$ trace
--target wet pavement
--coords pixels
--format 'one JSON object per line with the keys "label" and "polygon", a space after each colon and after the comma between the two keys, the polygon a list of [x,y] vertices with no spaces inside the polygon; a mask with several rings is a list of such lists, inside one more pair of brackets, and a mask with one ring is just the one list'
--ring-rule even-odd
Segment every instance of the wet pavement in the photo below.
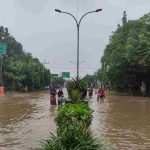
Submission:
{"label": "wet pavement", "polygon": [[[9,94],[5,96],[0,96],[0,150],[32,150],[37,148],[41,144],[39,144],[42,139],[47,139],[50,134],[50,132],[55,133],[56,131],[56,127],[54,121],[55,117],[57,114],[56,107],[50,107],[49,100],[49,94],[46,92],[34,92],[36,93],[20,94]],[[135,97],[125,96],[121,96],[108,94],[104,101],[105,102],[97,102],[95,94],[92,99],[88,101],[93,110],[95,110],[93,114],[94,118],[91,127],[94,134],[98,136],[102,136],[109,140],[115,150],[150,150],[150,98]]]}

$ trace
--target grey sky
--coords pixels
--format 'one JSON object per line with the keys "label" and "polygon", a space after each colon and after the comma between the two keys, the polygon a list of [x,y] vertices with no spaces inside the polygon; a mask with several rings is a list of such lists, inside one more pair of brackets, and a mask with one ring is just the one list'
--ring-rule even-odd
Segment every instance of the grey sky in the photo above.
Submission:
{"label": "grey sky", "polygon": [[116,28],[117,24],[121,24],[121,20],[123,11],[126,10],[128,15],[128,20],[136,19],[149,12],[150,0],[79,0],[79,10],[78,14],[76,8],[77,4],[77,0],[0,0],[0,25],[2,25],[9,28],[10,33],[20,42],[22,43],[25,50],[32,53],[33,57],[38,57],[41,61],[45,60],[51,64],[45,66],[48,68],[50,68],[52,73],[59,73],[62,71],[70,71],[74,76],[76,73],[76,65],[69,62],[72,61],[76,61],[76,28],[74,20],[71,17],[64,14],[59,14],[53,11],[56,8],[70,12],[76,16],[80,17],[86,12],[90,10],[94,10],[98,8],[102,8],[104,10],[102,12],[91,14],[84,19],[81,25],[80,40],[80,61],[87,61],[80,64],[80,75],[84,75],[87,73],[94,73],[100,66],[100,59],[103,53],[105,47],[108,42],[109,36]]}

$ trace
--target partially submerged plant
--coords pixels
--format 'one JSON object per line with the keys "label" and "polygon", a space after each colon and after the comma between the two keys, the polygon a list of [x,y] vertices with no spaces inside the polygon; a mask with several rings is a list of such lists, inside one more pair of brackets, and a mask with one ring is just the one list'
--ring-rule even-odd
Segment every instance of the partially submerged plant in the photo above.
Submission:
{"label": "partially submerged plant", "polygon": [[62,130],[67,126],[73,123],[75,120],[82,123],[85,127],[88,127],[90,124],[92,119],[92,115],[93,111],[89,108],[88,104],[81,102],[83,103],[73,104],[67,104],[59,108],[58,112],[59,112],[56,118],[56,122],[58,127],[61,131],[62,128]]}
{"label": "partially submerged plant", "polygon": [[[70,95],[71,100],[72,98],[73,103],[71,104],[67,104],[58,108],[58,114],[55,121],[56,121],[57,127],[57,133],[56,135],[50,134],[52,135],[48,138],[50,139],[45,140],[41,143],[41,147],[40,150],[107,150],[103,141],[93,137],[91,131],[90,133],[89,125],[91,124],[92,116],[93,111],[90,108],[88,104],[84,101],[80,102],[81,97],[79,89],[80,88],[76,88],[76,87],[74,83],[69,85],[71,85],[75,88],[71,90]],[[79,86],[80,81],[77,81],[78,85],[77,87]]]}
{"label": "partially submerged plant", "polygon": [[71,99],[73,103],[77,103],[80,102],[80,97],[81,99],[79,91],[77,89],[73,89],[70,94],[69,97]]}
{"label": "partially submerged plant", "polygon": [[87,91],[87,84],[84,80],[80,79],[76,79],[72,78],[72,80],[69,80],[67,84],[67,89],[69,96],[70,96],[73,90],[77,90],[79,93],[80,99],[84,99],[86,97]]}
{"label": "partially submerged plant", "polygon": [[65,127],[63,131],[64,132],[57,132],[57,136],[51,135],[48,140],[43,141],[41,146],[40,150],[106,150],[105,147],[104,143],[100,142],[98,139],[93,137],[89,129],[87,129],[81,124],[83,123],[74,120],[74,122],[68,126]]}

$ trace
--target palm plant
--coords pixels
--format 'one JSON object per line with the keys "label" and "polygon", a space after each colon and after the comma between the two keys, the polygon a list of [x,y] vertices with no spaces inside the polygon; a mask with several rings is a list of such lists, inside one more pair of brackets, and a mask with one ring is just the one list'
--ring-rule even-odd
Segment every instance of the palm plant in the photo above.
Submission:
{"label": "palm plant", "polygon": [[80,79],[76,79],[72,78],[72,80],[69,80],[67,84],[67,89],[69,96],[70,96],[73,90],[77,90],[79,93],[80,99],[84,99],[86,97],[87,91],[87,83],[83,80],[79,78]]}
{"label": "palm plant", "polygon": [[73,103],[77,103],[80,102],[80,97],[81,99],[79,91],[77,89],[73,89],[70,94],[69,97],[71,99]]}

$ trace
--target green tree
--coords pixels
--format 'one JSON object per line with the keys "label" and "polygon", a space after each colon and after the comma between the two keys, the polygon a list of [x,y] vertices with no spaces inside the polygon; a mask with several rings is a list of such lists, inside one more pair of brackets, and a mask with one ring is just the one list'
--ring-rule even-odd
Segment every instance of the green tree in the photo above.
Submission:
{"label": "green tree", "polygon": [[88,75],[88,74],[83,77],[84,82],[85,80],[88,85],[88,87],[92,86],[96,87],[96,83],[97,79],[95,74],[93,75]]}
{"label": "green tree", "polygon": [[64,86],[65,80],[61,77],[53,77],[51,81],[51,84],[56,87],[60,87]]}
{"label": "green tree", "polygon": [[21,43],[17,42],[15,38],[9,34],[8,29],[1,26],[0,29],[0,42],[8,44],[7,45],[7,51],[6,55],[3,56],[3,72],[4,86],[5,86],[7,90],[11,90],[24,91],[25,89],[32,90],[40,89],[50,84],[50,70],[46,69],[43,65],[37,58],[33,58],[31,54],[24,51],[22,46]]}
{"label": "green tree", "polygon": [[128,21],[127,23],[123,24],[123,26],[118,28],[113,34],[110,42],[106,47],[104,51],[104,55],[101,60],[102,64],[102,68],[98,71],[98,75],[101,79],[104,82],[108,82],[111,84],[112,88],[123,91],[134,92],[139,92],[141,84],[143,80],[149,88],[150,82],[148,78],[150,74],[150,40],[149,42],[150,36],[150,13],[146,15],[145,15],[141,18],[137,20]]}

